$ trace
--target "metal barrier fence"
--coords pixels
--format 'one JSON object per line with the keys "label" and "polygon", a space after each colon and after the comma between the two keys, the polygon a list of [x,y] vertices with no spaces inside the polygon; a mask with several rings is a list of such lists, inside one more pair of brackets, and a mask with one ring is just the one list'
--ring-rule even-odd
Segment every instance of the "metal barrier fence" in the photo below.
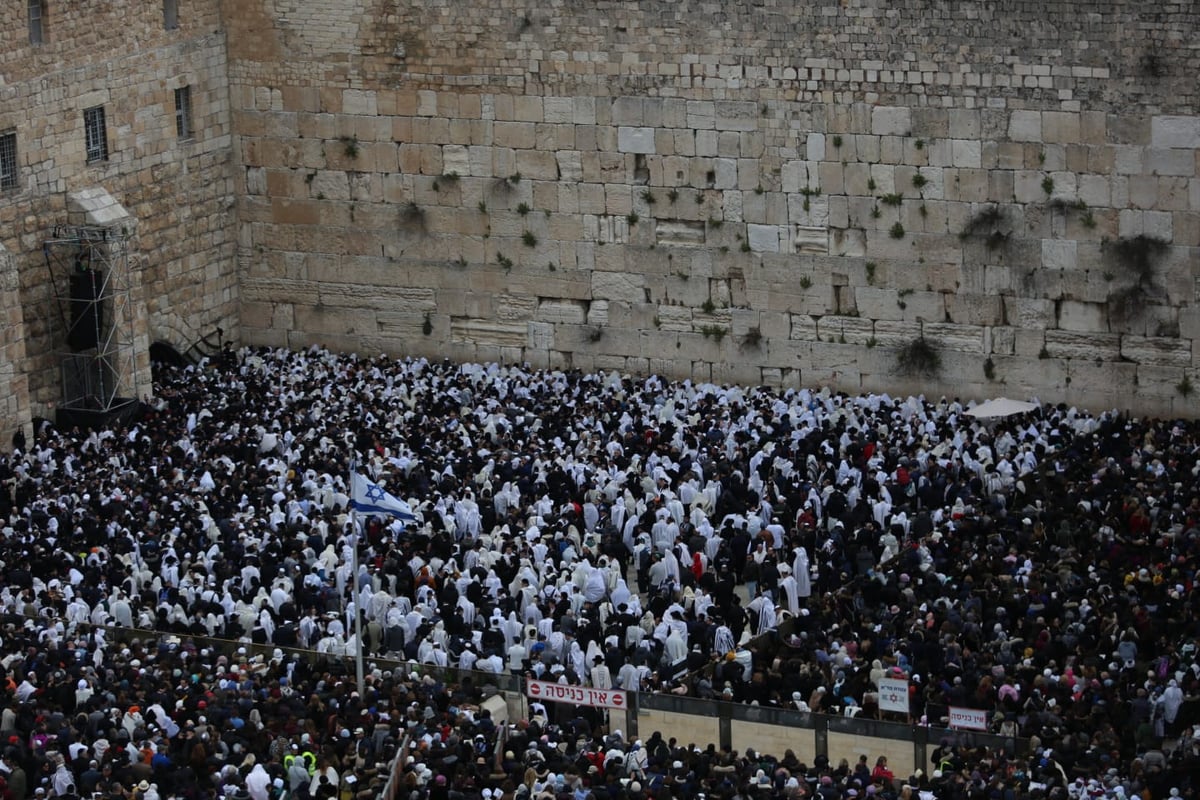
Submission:
{"label": "metal barrier fence", "polygon": [[[630,692],[626,732],[629,737],[639,736],[637,718],[640,711],[658,711],[717,721],[720,740],[712,743],[724,748],[732,747],[732,725],[733,721],[765,725],[783,729],[813,731],[815,753],[827,753],[830,733],[912,744],[914,763],[925,765],[932,748],[946,741],[960,747],[984,747],[1024,756],[1029,750],[1029,739],[958,729],[913,725],[904,722],[822,714],[777,707],[759,706],[671,694]],[[350,656],[205,636],[184,635],[154,630],[103,626],[115,643],[141,639],[195,644],[230,656],[243,647],[248,656],[262,655],[268,659],[276,649],[304,659],[312,665],[342,674],[353,680],[354,658]],[[395,674],[428,676],[442,684],[471,685],[478,687],[487,695],[503,693],[507,701],[524,702],[524,680],[521,676],[430,665],[408,660],[370,656],[364,658],[369,668]],[[390,767],[392,789],[396,788],[403,760],[400,756]],[[709,742],[695,742],[704,747]]]}
{"label": "metal barrier fence", "polygon": [[[706,719],[716,719],[720,736],[719,747],[729,748],[733,745],[732,722],[737,721],[795,730],[808,730],[813,732],[816,753],[828,753],[828,738],[831,733],[851,736],[912,743],[914,764],[926,765],[931,751],[943,743],[972,748],[984,747],[1014,755],[1028,754],[1030,743],[1027,738],[1009,737],[977,731],[909,724],[905,722],[823,714],[777,707],[759,706],[677,695],[637,693],[634,706],[638,710],[654,710]],[[636,721],[630,727],[637,733]]]}

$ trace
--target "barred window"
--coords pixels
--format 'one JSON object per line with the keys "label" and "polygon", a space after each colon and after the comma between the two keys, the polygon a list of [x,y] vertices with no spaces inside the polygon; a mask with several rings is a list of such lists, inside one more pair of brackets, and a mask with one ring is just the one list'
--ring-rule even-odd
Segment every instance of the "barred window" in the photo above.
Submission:
{"label": "barred window", "polygon": [[10,130],[0,132],[0,190],[7,190],[17,188],[18,184],[17,167],[17,147],[15,131]]}
{"label": "barred window", "polygon": [[185,86],[175,89],[176,126],[178,138],[182,140],[192,139],[194,135],[190,86]]}
{"label": "barred window", "polygon": [[46,16],[45,11],[45,0],[28,0],[27,8],[28,12],[29,40],[32,45],[39,45],[45,42],[45,38],[44,21]]}
{"label": "barred window", "polygon": [[108,149],[105,114],[104,106],[97,106],[84,110],[86,153],[87,163],[108,160]]}

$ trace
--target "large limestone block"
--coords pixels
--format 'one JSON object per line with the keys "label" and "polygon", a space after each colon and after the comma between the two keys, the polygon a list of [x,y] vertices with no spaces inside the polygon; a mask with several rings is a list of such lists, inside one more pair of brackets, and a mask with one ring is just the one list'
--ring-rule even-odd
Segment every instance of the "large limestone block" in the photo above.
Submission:
{"label": "large limestone block", "polygon": [[1042,138],[1042,116],[1040,111],[1034,111],[1017,110],[1012,112],[1009,122],[1008,135],[1009,139],[1020,142],[1040,142]]}
{"label": "large limestone block", "polygon": [[911,131],[911,110],[903,107],[890,107],[878,106],[872,109],[871,118],[871,134],[878,136],[905,136]]}
{"label": "large limestone block", "polygon": [[1078,264],[1078,243],[1073,240],[1045,239],[1042,242],[1042,268],[1049,270],[1074,270]]}
{"label": "large limestone block", "polygon": [[522,347],[528,343],[528,321],[499,322],[476,319],[458,319],[451,322],[450,333],[450,341],[456,343],[469,343],[479,345]]}
{"label": "large limestone block", "polygon": [[[819,171],[816,162],[793,160],[784,163],[781,168],[781,188],[786,193],[796,193],[806,189],[814,189],[818,187],[819,181]],[[865,190],[865,177],[863,184]]]}
{"label": "large limestone block", "polygon": [[1196,156],[1194,150],[1154,148],[1148,148],[1145,153],[1145,164],[1147,171],[1159,176],[1178,176],[1191,177],[1195,175],[1196,169]]}
{"label": "large limestone block", "polygon": [[806,314],[789,314],[788,316],[790,323],[788,338],[792,340],[805,341],[815,341],[817,338],[817,321],[813,316]]}
{"label": "large limestone block", "polygon": [[981,143],[977,140],[955,139],[951,141],[952,153],[952,165],[956,167],[977,169],[981,167]]}
{"label": "large limestone block", "polygon": [[243,278],[241,285],[241,293],[243,301],[291,303],[315,306],[319,300],[319,284],[312,281],[302,281],[287,279],[255,278]]}
{"label": "large limestone block", "polygon": [[546,123],[565,124],[574,124],[574,103],[573,98],[565,97],[546,97],[544,101],[544,118]]}
{"label": "large limestone block", "polygon": [[655,129],[647,127],[627,127],[623,126],[618,128],[618,151],[637,154],[651,154],[656,153],[655,138]]}
{"label": "large limestone block", "polygon": [[899,320],[903,318],[903,310],[899,305],[900,299],[898,293],[895,289],[870,286],[859,286],[854,288],[855,305],[860,315],[866,318],[876,320]]}
{"label": "large limestone block", "polygon": [[384,310],[392,312],[428,312],[436,309],[435,291],[425,288],[409,288],[378,286],[367,289],[359,284],[337,283],[321,283],[320,288],[320,303],[325,306]]}
{"label": "large limestone block", "polygon": [[734,101],[724,100],[715,102],[715,127],[719,130],[742,131],[749,131],[754,130],[758,127],[759,107],[757,103],[749,101]]}
{"label": "large limestone block", "polygon": [[722,190],[736,189],[738,186],[738,160],[730,158],[717,158],[714,162],[715,179],[714,188]]}
{"label": "large limestone block", "polygon": [[1030,330],[1042,330],[1054,327],[1056,323],[1054,301],[1041,299],[1015,296],[1005,296],[1006,316],[1009,323],[1021,329]]}
{"label": "large limestone block", "polygon": [[1151,144],[1155,147],[1194,149],[1200,148],[1200,116],[1156,116],[1151,119]]}
{"label": "large limestone block", "polygon": [[596,299],[635,304],[646,302],[645,282],[644,275],[622,272],[607,272],[597,271],[592,274],[592,296]]}
{"label": "large limestone block", "polygon": [[494,134],[494,143],[497,147],[517,149],[532,149],[536,143],[536,127],[533,123],[525,122],[496,122],[493,128]]}
{"label": "large limestone block", "polygon": [[785,226],[748,224],[747,229],[747,238],[751,252],[781,252],[781,239],[786,237],[787,230]]}
{"label": "large limestone block", "polygon": [[1192,359],[1192,346],[1190,341],[1175,338],[1129,336],[1121,337],[1120,352],[1122,357],[1138,364],[1161,366],[1190,366]]}
{"label": "large limestone block", "polygon": [[999,325],[1003,318],[1003,302],[998,294],[980,294],[954,293],[947,298],[947,310],[951,319],[955,322],[961,324],[990,326]]}
{"label": "large limestone block", "polygon": [[716,109],[713,101],[699,101],[689,100],[686,107],[687,121],[687,127],[696,130],[710,130],[715,128],[716,118]]}
{"label": "large limestone block", "polygon": [[[792,236],[792,252],[803,255],[824,255],[829,253],[829,241],[830,237],[828,229],[822,226],[795,225]],[[846,246],[846,242],[842,241],[843,250]],[[849,254],[842,251],[841,255]]]}
{"label": "large limestone block", "polygon": [[1061,304],[1058,316],[1058,327],[1063,330],[1086,332],[1099,332],[1108,330],[1106,304],[1098,303],[1064,300]]}
{"label": "large limestone block", "polygon": [[1120,357],[1121,339],[1120,335],[1095,332],[1083,333],[1060,330],[1047,330],[1045,334],[1045,349],[1052,358],[1059,358],[1113,361]]}
{"label": "large limestone block", "polygon": [[923,328],[923,334],[935,346],[946,350],[976,354],[984,353],[983,329],[978,326],[947,323],[926,323]]}
{"label": "large limestone block", "polygon": [[921,325],[917,323],[889,320],[880,320],[875,322],[874,332],[877,343],[880,347],[896,348],[905,346],[921,335]]}
{"label": "large limestone block", "polygon": [[442,162],[444,173],[449,174],[455,174],[459,176],[466,176],[471,174],[470,155],[467,147],[460,145],[445,145],[442,149]]}
{"label": "large limestone block", "polygon": [[498,320],[505,321],[530,320],[538,309],[538,299],[531,296],[507,294],[498,295],[495,299],[495,315]]}
{"label": "large limestone block", "polygon": [[872,320],[856,317],[830,315],[823,317],[817,321],[817,335],[822,341],[856,345],[866,345],[868,341],[874,338],[874,324]]}

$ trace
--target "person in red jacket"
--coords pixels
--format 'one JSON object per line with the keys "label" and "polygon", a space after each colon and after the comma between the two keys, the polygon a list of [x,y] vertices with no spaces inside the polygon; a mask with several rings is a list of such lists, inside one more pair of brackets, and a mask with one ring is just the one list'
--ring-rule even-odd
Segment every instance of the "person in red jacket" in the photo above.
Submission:
{"label": "person in red jacket", "polygon": [[894,774],[888,765],[888,760],[886,756],[879,756],[871,775],[872,782],[885,782],[889,784],[894,780]]}

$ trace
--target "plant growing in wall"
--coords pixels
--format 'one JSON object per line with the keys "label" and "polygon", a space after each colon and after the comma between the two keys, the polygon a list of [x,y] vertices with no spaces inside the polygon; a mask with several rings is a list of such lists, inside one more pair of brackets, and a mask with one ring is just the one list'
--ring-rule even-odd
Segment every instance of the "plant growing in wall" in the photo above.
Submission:
{"label": "plant growing in wall", "polygon": [[503,254],[498,252],[497,255],[497,262],[506,272],[511,271],[514,262]]}
{"label": "plant growing in wall", "polygon": [[1182,397],[1187,398],[1191,396],[1194,390],[1194,388],[1189,375],[1185,374],[1181,381],[1175,386],[1176,390]]}
{"label": "plant growing in wall", "polygon": [[799,191],[804,196],[803,205],[803,210],[807,213],[810,209],[810,198],[819,195],[821,191],[820,187],[813,188],[807,185]]}
{"label": "plant growing in wall", "polygon": [[522,235],[522,240],[525,246],[532,248],[537,246],[538,240],[537,236],[532,232],[528,230],[525,230]]}
{"label": "plant growing in wall", "polygon": [[522,216],[526,216],[531,210],[530,206],[526,202],[521,202],[516,209],[517,213]]}
{"label": "plant growing in wall", "polygon": [[433,331],[433,326],[430,313],[426,312],[424,316],[422,327],[422,331],[425,336],[430,336]]}
{"label": "plant growing in wall", "polygon": [[896,369],[902,375],[929,377],[935,376],[941,371],[941,358],[939,352],[925,338],[922,334],[901,348],[897,354]]}
{"label": "plant growing in wall", "polygon": [[926,186],[928,184],[928,180],[925,175],[918,172],[913,175],[912,180],[913,186],[919,190]]}
{"label": "plant growing in wall", "polygon": [[995,377],[995,367],[993,359],[989,356],[983,364],[983,371],[987,380],[992,381]]}
{"label": "plant growing in wall", "polygon": [[900,222],[895,222],[889,230],[890,237],[894,239],[902,239],[905,235],[905,230],[903,226]]}
{"label": "plant growing in wall", "polygon": [[343,144],[343,151],[346,158],[355,159],[359,156],[359,141],[356,137],[340,137],[339,141]]}
{"label": "plant growing in wall", "polygon": [[874,285],[876,277],[877,265],[875,261],[869,261],[865,263],[866,278],[868,285]]}
{"label": "plant growing in wall", "polygon": [[743,338],[742,344],[744,347],[755,348],[759,347],[763,337],[759,326],[753,326],[748,329],[746,334]]}
{"label": "plant growing in wall", "polygon": [[521,182],[521,175],[519,172],[507,177],[498,177],[492,182],[493,190],[499,193],[506,193],[511,191]]}
{"label": "plant growing in wall", "polygon": [[967,222],[959,235],[960,240],[965,240],[975,237],[981,237],[985,239],[989,249],[994,249],[1004,244],[1008,238],[1007,221],[1003,212],[999,206],[989,205],[978,210]]}
{"label": "plant growing in wall", "polygon": [[626,216],[626,220],[630,227],[636,226],[639,220],[639,215],[635,212],[631,212]]}
{"label": "plant growing in wall", "polygon": [[834,135],[831,139],[831,143],[834,148],[840,148],[843,143],[843,139],[841,135]]}
{"label": "plant growing in wall", "polygon": [[656,198],[651,191],[647,189],[642,191],[641,196],[642,200],[648,205],[652,205],[656,202]]}
{"label": "plant growing in wall", "polygon": [[679,193],[677,189],[671,188],[667,193],[667,197],[670,203],[674,204],[679,197]]}
{"label": "plant growing in wall", "polygon": [[424,209],[414,201],[410,201],[401,208],[400,219],[403,226],[415,230],[424,230],[426,218],[426,213]]}
{"label": "plant growing in wall", "polygon": [[1049,195],[1053,194],[1055,186],[1053,178],[1049,176],[1045,176],[1041,182],[1041,186],[1045,194]]}
{"label": "plant growing in wall", "polygon": [[1139,235],[1135,237],[1124,237],[1113,242],[1105,242],[1103,246],[1106,254],[1122,268],[1122,274],[1114,276],[1121,280],[1115,285],[1110,285],[1108,300],[1110,314],[1118,320],[1130,320],[1148,302],[1160,297],[1163,293],[1157,282],[1157,263],[1170,247],[1168,241],[1151,236]]}
{"label": "plant growing in wall", "polygon": [[880,196],[878,199],[886,205],[897,207],[901,205],[903,200],[903,193],[891,193]]}

